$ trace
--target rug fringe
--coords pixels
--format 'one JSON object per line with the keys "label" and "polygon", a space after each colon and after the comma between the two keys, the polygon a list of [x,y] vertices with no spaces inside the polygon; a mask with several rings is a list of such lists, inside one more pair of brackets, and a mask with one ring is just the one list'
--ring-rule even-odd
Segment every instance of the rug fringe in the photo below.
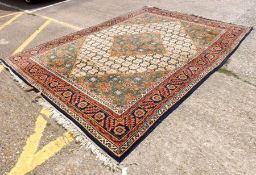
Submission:
{"label": "rug fringe", "polygon": [[[116,161],[108,155],[101,149],[89,138],[74,124],[65,116],[47,101],[41,96],[41,92],[40,90],[37,94],[36,98],[32,101],[47,109],[51,112],[51,118],[53,118],[59,125],[63,127],[68,131],[69,131],[75,136],[75,140],[81,144],[85,149],[91,151],[92,154],[96,155],[96,159],[102,162],[103,165],[112,171],[121,171],[127,167],[123,167]],[[19,86],[25,90],[27,89],[31,90],[32,86],[30,86],[15,74],[5,63],[0,60],[0,64],[2,65],[9,71],[12,76],[13,80],[16,81]]]}
{"label": "rug fringe", "polygon": [[31,91],[32,88],[35,89],[31,86],[30,86],[26,83],[14,73],[11,69],[11,68],[8,67],[4,62],[0,60],[0,65],[1,65],[6,69],[9,71],[12,76],[12,78],[16,83],[17,81],[18,86],[19,86],[23,89],[27,91],[27,90],[30,91]]}
{"label": "rug fringe", "polygon": [[76,126],[65,116],[60,112],[57,109],[44,99],[42,98],[41,98],[37,100],[37,102],[38,104],[47,109],[51,112],[51,118],[53,118],[56,122],[67,130],[74,134],[76,141],[80,143],[85,149],[91,151],[95,156],[96,154],[96,159],[100,160],[103,164],[105,166],[111,170],[114,171],[120,171],[124,168],[120,166],[118,162],[117,162],[112,158],[108,155],[95,144],[91,140],[90,138],[89,138]]}

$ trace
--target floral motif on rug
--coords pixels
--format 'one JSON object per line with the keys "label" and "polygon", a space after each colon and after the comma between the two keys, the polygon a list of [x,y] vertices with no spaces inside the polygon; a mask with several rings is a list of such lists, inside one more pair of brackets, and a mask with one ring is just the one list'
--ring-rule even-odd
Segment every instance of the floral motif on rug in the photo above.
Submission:
{"label": "floral motif on rug", "polygon": [[62,111],[89,137],[100,147],[117,160],[121,160],[168,114],[208,75],[223,63],[250,30],[246,27],[202,18],[163,10],[153,7],[146,7],[140,10],[132,12],[95,26],[47,43],[11,57],[5,61],[11,68],[33,86],[40,90],[49,101]]}

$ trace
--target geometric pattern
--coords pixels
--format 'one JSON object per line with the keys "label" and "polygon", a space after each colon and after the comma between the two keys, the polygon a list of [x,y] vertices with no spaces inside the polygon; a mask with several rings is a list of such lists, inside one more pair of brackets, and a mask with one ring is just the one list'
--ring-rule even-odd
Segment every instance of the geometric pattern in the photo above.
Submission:
{"label": "geometric pattern", "polygon": [[247,27],[215,21],[176,12],[171,12],[152,7],[146,7],[140,10],[129,13],[98,25],[52,41],[6,59],[7,64],[18,74],[30,84],[40,90],[49,101],[62,111],[80,127],[84,133],[116,160],[121,161],[147,134],[153,128],[185,98],[202,80],[220,65],[235,48],[251,29]]}
{"label": "geometric pattern", "polygon": [[[92,94],[99,97],[99,101],[101,101],[118,114],[121,114],[125,111],[155,85],[159,83],[158,79],[163,78],[168,72],[173,71],[184,65],[190,58],[197,53],[197,48],[194,46],[193,41],[179,21],[168,20],[158,23],[162,20],[155,15],[146,15],[155,21],[145,22],[142,24],[134,24],[130,23],[117,25],[112,28],[106,29],[85,37],[83,42],[81,42],[82,46],[76,46],[81,49],[77,51],[78,55],[76,61],[69,76],[72,76],[75,80],[79,79],[79,84]],[[128,89],[124,85],[130,84],[131,82],[135,82],[132,90]],[[214,37],[221,31],[213,29],[209,31],[214,31]],[[115,81],[111,81],[111,77],[115,77],[113,80],[118,77],[119,81]],[[62,52],[66,52],[66,48],[57,49]],[[55,57],[55,52],[51,52],[52,56]],[[44,58],[44,56],[40,56],[38,59]],[[136,83],[136,79],[142,80]],[[109,86],[110,91],[105,90]],[[64,75],[68,76],[65,70]],[[131,81],[131,76],[135,81]],[[139,90],[134,91],[135,87]],[[137,18],[141,18],[140,14]],[[123,73],[117,75],[118,72]],[[123,81],[128,80],[127,83]]]}
{"label": "geometric pattern", "polygon": [[112,47],[111,54],[112,58],[114,56],[118,57],[123,56],[127,56],[148,55],[159,54],[163,55],[166,51],[164,45],[163,47],[162,39],[160,33],[154,33],[153,32],[149,33],[131,34],[130,34],[114,36],[113,41],[114,39]]}

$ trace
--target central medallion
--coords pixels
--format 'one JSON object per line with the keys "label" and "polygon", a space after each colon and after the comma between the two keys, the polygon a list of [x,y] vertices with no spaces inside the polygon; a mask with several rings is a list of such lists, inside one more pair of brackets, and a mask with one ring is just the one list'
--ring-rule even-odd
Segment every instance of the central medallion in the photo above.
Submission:
{"label": "central medallion", "polygon": [[[139,99],[143,98],[144,96],[165,79],[167,75],[181,67],[191,58],[197,53],[199,49],[204,47],[203,39],[194,37],[194,33],[198,36],[206,37],[210,39],[214,37],[205,34],[206,30],[200,26],[196,26],[191,32],[189,25],[183,22],[169,20],[159,21],[158,16],[151,16],[152,19],[144,21],[144,16],[137,16],[142,18],[144,22],[138,21],[131,21],[127,23],[122,23],[114,26],[86,36],[68,44],[60,46],[63,49],[54,50],[43,57],[40,55],[40,61],[51,68],[64,76],[69,78],[76,82],[77,85],[92,98],[100,102],[119,115],[123,113]],[[160,97],[154,97],[155,101]],[[101,116],[96,116],[98,120]],[[115,132],[121,132],[121,129]]]}

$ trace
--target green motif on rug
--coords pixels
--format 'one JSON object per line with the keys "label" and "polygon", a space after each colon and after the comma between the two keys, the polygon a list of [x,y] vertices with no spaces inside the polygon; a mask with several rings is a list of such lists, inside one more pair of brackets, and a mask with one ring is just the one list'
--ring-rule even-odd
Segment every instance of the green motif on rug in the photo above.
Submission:
{"label": "green motif on rug", "polygon": [[43,56],[39,56],[35,58],[37,60],[47,67],[66,77],[69,77],[69,75],[73,68],[75,64],[77,55],[78,55],[80,48],[84,40],[83,38],[79,40],[77,40],[75,41],[65,45],[61,46],[61,49],[54,49],[50,52],[48,52]]}
{"label": "green motif on rug", "polygon": [[88,93],[92,98],[96,98],[99,102],[106,104],[114,111],[120,114],[126,110],[134,103],[141,98],[151,89],[159,84],[167,74],[176,70],[184,65],[200,51],[210,44],[217,36],[221,31],[217,29],[182,21],[178,21],[156,15],[146,13],[106,29],[81,38],[66,44],[60,46],[50,51],[36,57],[35,59],[46,67],[62,76],[68,81],[72,82]]}
{"label": "green motif on rug", "polygon": [[145,93],[145,90],[155,84],[152,82],[157,82],[158,79],[164,77],[169,72],[165,71],[158,71],[156,72],[152,72],[136,73],[128,75],[124,74],[114,74],[101,76],[91,75],[83,77],[78,78],[77,81],[84,86],[85,89],[97,95],[107,101],[109,101],[109,99],[120,108],[130,103],[138,98],[141,94]]}
{"label": "green motif on rug", "polygon": [[166,51],[164,47],[162,42],[161,35],[158,33],[144,33],[140,34],[124,35],[115,36],[113,39],[113,43],[111,52],[111,56],[132,56],[141,55],[160,54],[164,54]]}

